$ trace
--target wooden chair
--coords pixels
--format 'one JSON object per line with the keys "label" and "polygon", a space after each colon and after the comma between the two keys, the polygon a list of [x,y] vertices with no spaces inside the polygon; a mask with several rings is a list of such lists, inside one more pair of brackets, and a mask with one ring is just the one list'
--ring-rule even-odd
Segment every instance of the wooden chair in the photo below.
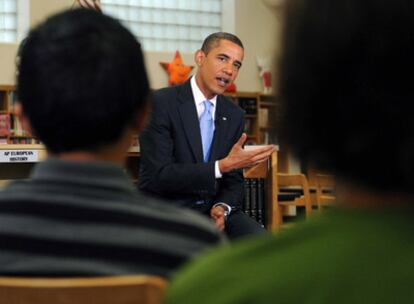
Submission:
{"label": "wooden chair", "polygon": [[328,206],[336,203],[335,188],[335,176],[329,173],[321,171],[311,166],[305,169],[307,175],[311,191],[311,199],[313,207],[317,209],[319,213],[323,206]]}
{"label": "wooden chair", "polygon": [[158,304],[162,302],[163,295],[167,284],[166,280],[157,276],[152,276],[139,275],[135,276],[120,276],[98,277],[76,278],[41,278],[35,277],[31,278],[21,277],[0,277],[0,302],[6,304]]}
{"label": "wooden chair", "polygon": [[[278,225],[278,229],[283,223],[283,215],[287,212],[284,210],[290,206],[294,206],[296,207],[301,206],[305,207],[305,211],[306,217],[312,216],[312,205],[310,196],[309,185],[307,179],[305,175],[300,173],[296,174],[278,173],[277,176],[277,183],[273,187],[277,188],[278,193],[277,198],[274,203],[277,205],[278,212],[277,213],[278,219],[275,221]],[[283,195],[283,190],[293,190],[292,192],[288,192],[287,194],[288,199],[286,199],[286,195]]]}
{"label": "wooden chair", "polygon": [[[307,218],[312,212],[312,207],[309,189],[309,184],[305,175],[303,174],[290,174],[278,173],[278,151],[274,151],[267,163],[263,163],[244,171],[244,178],[265,178],[266,198],[266,212],[267,216],[266,220],[267,224],[267,229],[273,232],[279,230],[279,229],[283,223],[283,216],[288,206],[304,206]],[[294,196],[293,201],[279,201],[281,187],[299,187],[302,193],[303,194]]]}
{"label": "wooden chair", "polygon": [[321,211],[322,207],[322,206],[331,205],[336,203],[335,190],[335,183],[334,176],[326,174],[315,174],[316,197],[316,199],[318,211]]}

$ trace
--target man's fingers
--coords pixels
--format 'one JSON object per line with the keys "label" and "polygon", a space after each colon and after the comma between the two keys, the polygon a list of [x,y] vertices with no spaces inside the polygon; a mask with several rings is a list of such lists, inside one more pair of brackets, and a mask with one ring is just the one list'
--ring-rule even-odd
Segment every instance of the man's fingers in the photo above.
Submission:
{"label": "man's fingers", "polygon": [[253,149],[246,150],[250,155],[253,158],[262,157],[266,157],[270,156],[273,151],[275,150],[275,146],[271,145]]}
{"label": "man's fingers", "polygon": [[95,9],[96,11],[101,12],[102,12],[101,6],[100,5],[100,1],[95,1],[94,3]]}
{"label": "man's fingers", "polygon": [[101,11],[100,2],[95,0],[77,0],[79,4],[81,7],[94,9],[100,12]]}
{"label": "man's fingers", "polygon": [[255,155],[255,156],[251,158],[252,162],[259,163],[260,163],[269,159],[270,155],[271,154],[266,153],[262,153],[262,154]]}
{"label": "man's fingers", "polygon": [[262,162],[267,161],[272,153],[275,149],[275,145],[269,145],[267,146],[248,150],[245,152],[249,154],[248,159],[249,164],[246,166],[251,167],[252,167]]}
{"label": "man's fingers", "polygon": [[93,1],[87,0],[78,0],[78,2],[80,5],[81,6],[85,8],[93,8],[94,6],[94,5]]}
{"label": "man's fingers", "polygon": [[240,147],[243,146],[243,145],[245,142],[247,138],[247,134],[246,133],[242,133],[241,137],[239,139],[235,145],[239,145]]}

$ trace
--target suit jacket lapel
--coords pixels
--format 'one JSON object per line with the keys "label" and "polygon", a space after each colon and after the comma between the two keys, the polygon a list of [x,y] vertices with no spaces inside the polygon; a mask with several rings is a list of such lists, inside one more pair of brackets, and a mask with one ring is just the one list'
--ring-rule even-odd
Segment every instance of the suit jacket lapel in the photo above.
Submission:
{"label": "suit jacket lapel", "polygon": [[201,138],[199,122],[197,112],[194,101],[194,98],[191,89],[190,81],[189,80],[181,86],[180,91],[178,97],[180,104],[178,109],[187,139],[189,145],[197,162],[203,162],[203,156]]}

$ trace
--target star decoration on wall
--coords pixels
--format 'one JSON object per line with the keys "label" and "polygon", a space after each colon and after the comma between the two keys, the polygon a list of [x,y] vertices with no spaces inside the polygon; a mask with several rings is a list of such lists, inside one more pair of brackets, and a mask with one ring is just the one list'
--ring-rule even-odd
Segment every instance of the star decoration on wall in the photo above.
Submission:
{"label": "star decoration on wall", "polygon": [[179,51],[177,49],[174,59],[169,63],[164,62],[160,62],[161,66],[166,70],[169,76],[169,80],[168,82],[170,86],[176,85],[185,82],[189,77],[189,75],[193,68],[193,66],[188,65],[184,64],[184,63],[181,56]]}

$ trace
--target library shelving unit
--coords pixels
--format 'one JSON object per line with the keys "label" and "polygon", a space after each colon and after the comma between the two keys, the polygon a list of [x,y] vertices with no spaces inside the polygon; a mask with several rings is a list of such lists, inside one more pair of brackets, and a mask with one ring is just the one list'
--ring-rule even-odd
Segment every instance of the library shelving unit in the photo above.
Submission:
{"label": "library shelving unit", "polygon": [[14,114],[13,108],[16,101],[15,85],[0,85],[0,186],[10,180],[24,178],[28,176],[30,171],[35,163],[44,159],[46,155],[44,147],[30,134],[23,130],[19,120]]}
{"label": "library shelving unit", "polygon": [[[263,94],[259,94],[260,103],[259,101],[260,108],[259,111],[259,124],[260,142],[264,144],[277,144],[278,142],[276,135],[276,123],[280,118],[280,105],[279,100],[276,95]],[[289,165],[289,151],[285,147],[281,147],[278,153],[278,171],[286,173],[290,172]]]}
{"label": "library shelving unit", "polygon": [[[0,85],[0,186],[2,186],[10,180],[16,179],[27,178],[31,170],[35,163],[43,160],[46,156],[46,151],[43,145],[29,133],[23,130],[19,120],[14,114],[13,108],[17,99],[16,96],[16,89],[14,85]],[[139,162],[139,148],[135,146],[130,149],[127,155],[126,169],[135,183],[137,179]]]}
{"label": "library shelving unit", "polygon": [[[246,192],[246,187],[250,187],[250,191],[248,191],[250,198],[246,197],[242,205],[244,205],[248,199],[250,208],[253,208],[253,204],[259,209],[263,207],[263,214],[262,216],[267,229],[272,232],[277,230],[278,226],[278,219],[280,216],[277,201],[278,192],[277,187],[278,159],[278,145],[275,150],[267,162],[263,162],[253,167],[244,170],[244,177],[246,182],[248,179],[259,182],[255,185],[259,185],[260,180],[263,180],[263,195],[261,199],[259,197],[260,191],[258,188],[253,192],[252,184],[247,186],[245,181],[245,190]],[[259,202],[262,198],[263,202]],[[255,199],[255,203],[252,203]],[[252,214],[248,214],[252,217]],[[258,206],[264,204],[260,207]]]}
{"label": "library shelving unit", "polygon": [[260,103],[259,114],[260,119],[259,124],[260,138],[262,143],[267,144],[269,143],[274,144],[276,140],[274,135],[276,127],[276,122],[279,118],[280,111],[279,110],[279,105],[278,101],[274,95],[263,94],[259,94]]}
{"label": "library shelving unit", "polygon": [[22,127],[18,118],[14,114],[13,108],[16,101],[16,97],[15,86],[11,85],[0,85],[0,144],[37,144],[40,142],[34,138],[31,134],[25,131]]}
{"label": "library shelving unit", "polygon": [[[248,137],[246,144],[250,145],[265,144],[278,144],[276,136],[276,122],[279,118],[280,112],[280,104],[278,98],[274,95],[265,94],[258,92],[235,92],[233,93],[225,93],[224,95],[231,98],[233,102],[239,105],[245,112],[245,132],[247,133]],[[289,172],[289,152],[283,147],[279,150],[278,157],[278,168],[280,172]]]}
{"label": "library shelving unit", "polygon": [[[10,180],[27,178],[29,176],[30,172],[35,164],[45,159],[47,155],[47,152],[44,146],[40,144],[0,144],[0,187],[2,186]],[[139,147],[135,146],[132,146],[127,153],[127,158],[125,167],[133,182],[137,181],[139,162]]]}
{"label": "library shelving unit", "polygon": [[270,133],[274,133],[276,120],[279,119],[279,103],[277,98],[273,95],[265,94],[258,92],[235,92],[233,93],[225,93],[224,95],[231,98],[232,101],[240,106],[245,112],[245,131],[248,135],[248,140],[247,144],[276,144],[273,136],[269,136]]}
{"label": "library shelving unit", "polygon": [[27,178],[29,174],[35,163],[43,160],[46,156],[46,151],[43,145],[37,144],[0,144],[0,187],[1,187],[10,180]]}
{"label": "library shelving unit", "polygon": [[245,114],[245,131],[248,136],[246,144],[260,144],[261,142],[259,125],[260,107],[260,94],[256,92],[235,92],[233,93],[225,93],[224,95],[230,98],[233,102],[237,104],[244,110]]}

